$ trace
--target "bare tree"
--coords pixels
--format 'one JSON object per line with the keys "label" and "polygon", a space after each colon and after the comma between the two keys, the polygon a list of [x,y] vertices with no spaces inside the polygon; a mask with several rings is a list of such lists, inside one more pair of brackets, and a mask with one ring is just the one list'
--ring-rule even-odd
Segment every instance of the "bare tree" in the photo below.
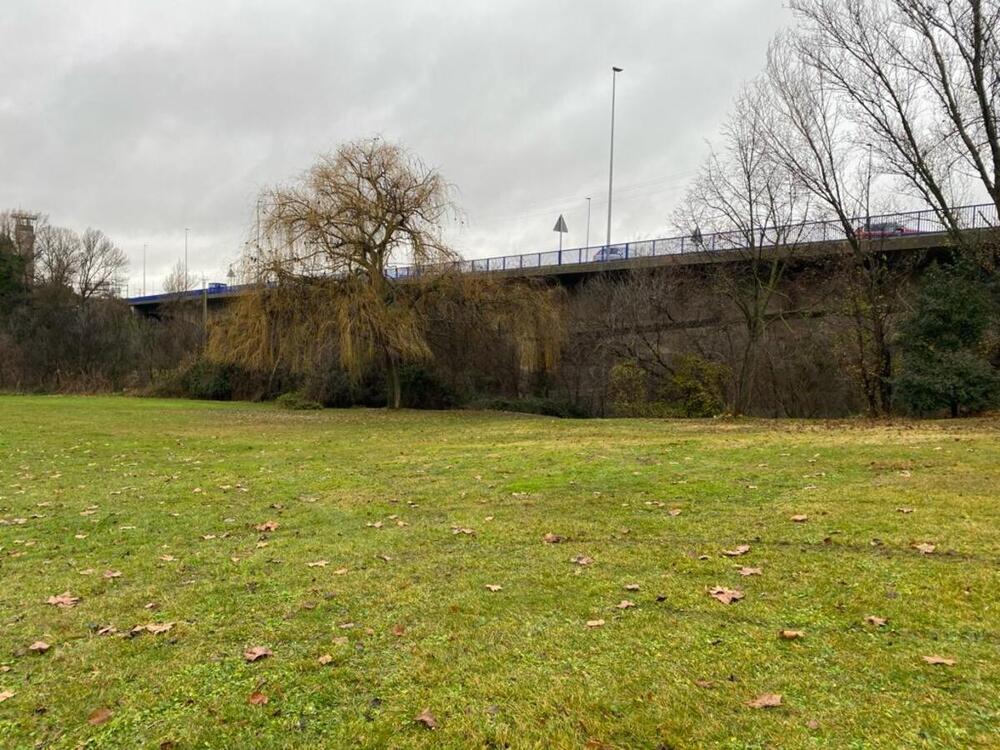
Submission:
{"label": "bare tree", "polygon": [[80,260],[81,244],[79,236],[73,231],[61,227],[45,226],[36,232],[36,275],[40,282],[66,287],[75,286]]}
{"label": "bare tree", "polygon": [[1000,210],[1000,143],[997,130],[996,97],[1000,84],[1000,61],[996,37],[1000,11],[998,0],[791,0],[803,26],[795,39],[801,60],[818,73],[820,86],[830,87],[848,106],[847,113],[858,129],[858,139],[870,143],[883,170],[897,177],[933,209],[956,243],[964,242],[963,217],[953,209],[966,184],[977,179]]}
{"label": "bare tree", "polygon": [[105,296],[115,296],[128,263],[125,253],[119,248],[100,230],[89,228],[81,235],[76,270],[76,286],[81,299],[85,301],[96,295]]}
{"label": "bare tree", "polygon": [[809,208],[809,196],[792,177],[781,160],[774,158],[767,125],[773,113],[769,89],[759,81],[743,89],[723,130],[721,148],[711,152],[675,217],[676,223],[700,238],[709,230],[715,233],[711,250],[721,255],[712,269],[717,288],[736,308],[742,321],[743,344],[733,374],[732,413],[743,414],[750,408],[762,341],[789,261],[796,254]]}
{"label": "bare tree", "polygon": [[175,295],[179,295],[187,291],[191,288],[190,279],[186,273],[185,265],[182,261],[178,260],[164,279],[163,284],[164,293]]}

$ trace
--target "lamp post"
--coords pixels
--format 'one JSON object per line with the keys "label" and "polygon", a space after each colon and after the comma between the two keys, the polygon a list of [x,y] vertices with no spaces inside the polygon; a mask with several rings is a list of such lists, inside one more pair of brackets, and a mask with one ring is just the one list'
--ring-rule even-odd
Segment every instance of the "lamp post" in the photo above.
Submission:
{"label": "lamp post", "polygon": [[587,198],[586,196],[587,206],[587,219],[586,240],[585,247],[589,247],[590,243],[589,239],[590,239],[591,210],[591,205],[592,199],[589,195]]}
{"label": "lamp post", "polygon": [[145,296],[146,294],[146,279],[147,257],[147,246],[145,243],[143,246],[143,270],[142,295]]}
{"label": "lamp post", "polygon": [[624,70],[618,67],[612,67],[613,77],[611,119],[610,158],[609,179],[608,213],[607,232],[607,240],[606,247],[611,247],[612,215],[613,182],[614,166],[614,140],[615,118],[616,84],[616,75]]}
{"label": "lamp post", "polygon": [[185,228],[184,262],[184,291],[187,291],[189,287],[188,262],[188,242],[189,228]]}

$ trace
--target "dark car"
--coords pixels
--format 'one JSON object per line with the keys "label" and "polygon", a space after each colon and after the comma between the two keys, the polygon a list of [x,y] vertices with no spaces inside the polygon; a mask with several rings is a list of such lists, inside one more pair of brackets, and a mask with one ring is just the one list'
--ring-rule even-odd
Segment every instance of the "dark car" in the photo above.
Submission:
{"label": "dark car", "polygon": [[881,239],[901,236],[909,234],[917,234],[916,230],[911,229],[898,222],[880,222],[856,228],[856,232],[857,236],[862,239]]}

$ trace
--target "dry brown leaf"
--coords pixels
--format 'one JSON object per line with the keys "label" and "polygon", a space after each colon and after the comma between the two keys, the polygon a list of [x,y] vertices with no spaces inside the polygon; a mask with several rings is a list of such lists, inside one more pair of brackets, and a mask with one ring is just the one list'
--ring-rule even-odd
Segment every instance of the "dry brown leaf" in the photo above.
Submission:
{"label": "dry brown leaf", "polygon": [[105,635],[112,635],[118,632],[116,626],[110,625],[99,628],[95,633],[100,636]]}
{"label": "dry brown leaf", "polygon": [[681,509],[672,509],[668,511],[668,515],[672,517],[676,517],[680,515],[681,515],[682,511]]}
{"label": "dry brown leaf", "polygon": [[617,603],[616,608],[624,610],[625,609],[632,608],[636,606],[636,604],[629,600],[623,600],[618,604]]}
{"label": "dry brown leaf", "polygon": [[402,637],[405,633],[405,626],[401,624],[397,624],[393,626],[391,631],[394,636],[398,637]]}
{"label": "dry brown leaf", "polygon": [[596,628],[603,627],[606,622],[602,619],[598,619],[596,620],[591,620],[586,622],[586,628]]}
{"label": "dry brown leaf", "polygon": [[416,723],[423,724],[426,728],[432,730],[437,728],[438,724],[436,719],[430,711],[431,710],[425,708],[420,714],[413,718]]}
{"label": "dry brown leaf", "polygon": [[931,543],[915,543],[911,545],[911,546],[922,554],[927,555],[933,554],[936,549],[936,545]]}
{"label": "dry brown leaf", "polygon": [[800,639],[805,637],[805,633],[803,631],[783,629],[779,631],[779,638],[786,640],[795,640]]}
{"label": "dry brown leaf", "polygon": [[50,645],[43,641],[36,641],[29,646],[28,650],[36,653],[43,654],[50,649]]}
{"label": "dry brown leaf", "polygon": [[577,555],[571,558],[571,562],[580,566],[588,566],[593,563],[593,559],[590,556],[582,555]]}
{"label": "dry brown leaf", "polygon": [[333,575],[341,576],[346,574],[350,572],[348,568],[340,568],[334,571],[333,570]]}
{"label": "dry brown leaf", "polygon": [[499,592],[504,588],[500,585],[494,584],[487,584],[485,587],[488,591],[493,592]]}
{"label": "dry brown leaf", "polygon": [[106,570],[102,576],[106,579],[112,579],[119,578],[123,575],[120,571],[112,570]]}
{"label": "dry brown leaf", "polygon": [[329,664],[333,661],[333,657],[329,654],[322,654],[318,659],[319,664],[324,665],[324,666]]}
{"label": "dry brown leaf", "polygon": [[762,575],[762,569],[753,567],[747,567],[743,566],[738,571],[740,575],[745,577],[752,576],[757,576]]}
{"label": "dry brown leaf", "polygon": [[743,599],[745,595],[742,591],[729,589],[722,587],[714,587],[709,591],[709,595],[721,602],[725,604],[729,604]]}
{"label": "dry brown leaf", "polygon": [[952,666],[956,664],[956,660],[936,655],[922,656],[923,661],[931,665],[937,665]]}
{"label": "dry brown leaf", "polygon": [[161,634],[170,631],[174,626],[175,622],[168,622],[166,623],[151,623],[144,626],[145,630],[153,634]]}
{"label": "dry brown leaf", "polygon": [[763,694],[747,702],[747,705],[752,708],[767,708],[778,707],[782,705],[782,696],[779,694]]}
{"label": "dry brown leaf", "polygon": [[72,607],[79,603],[80,598],[72,595],[68,590],[59,595],[49,597],[46,603],[65,608]]}
{"label": "dry brown leaf", "polygon": [[159,560],[166,562],[170,562],[177,561],[175,557],[169,554],[166,554],[159,557]]}
{"label": "dry brown leaf", "polygon": [[332,638],[332,644],[340,646],[347,645],[350,639],[345,636],[340,636]]}
{"label": "dry brown leaf", "polygon": [[255,662],[261,659],[269,657],[273,655],[272,651],[266,647],[252,647],[244,652],[244,659],[248,662]]}
{"label": "dry brown leaf", "polygon": [[88,723],[94,726],[100,725],[108,721],[112,717],[113,713],[109,708],[98,708],[89,715],[88,719]]}
{"label": "dry brown leaf", "polygon": [[271,532],[276,531],[279,526],[278,522],[271,520],[269,520],[263,523],[257,524],[254,528],[259,532]]}
{"label": "dry brown leaf", "polygon": [[898,513],[907,514],[915,513],[915,509],[910,507],[900,507],[896,509]]}
{"label": "dry brown leaf", "polygon": [[734,550],[724,550],[722,554],[729,557],[736,557],[744,555],[750,551],[750,546],[745,544],[737,546]]}
{"label": "dry brown leaf", "polygon": [[267,704],[269,699],[266,695],[260,692],[255,692],[250,695],[248,699],[248,704],[256,706],[261,706]]}
{"label": "dry brown leaf", "polygon": [[631,591],[640,591],[640,585],[635,583],[631,583],[624,586],[624,590]]}
{"label": "dry brown leaf", "polygon": [[326,560],[318,560],[320,561],[311,562],[307,563],[307,567],[313,568],[318,567],[325,567],[330,563]]}
{"label": "dry brown leaf", "polygon": [[564,537],[553,533],[546,533],[543,538],[543,541],[548,544],[555,544],[560,543],[564,541]]}
{"label": "dry brown leaf", "polygon": [[790,516],[790,520],[796,523],[803,523],[808,521],[809,519],[808,515],[802,514],[797,515]]}
{"label": "dry brown leaf", "polygon": [[693,682],[696,686],[704,689],[711,689],[715,687],[715,683],[710,680],[701,679],[697,679]]}
{"label": "dry brown leaf", "polygon": [[888,619],[872,615],[870,615],[865,618],[865,622],[876,627],[882,627],[886,625]]}
{"label": "dry brown leaf", "polygon": [[0,703],[4,702],[15,696],[16,694],[15,692],[8,690],[0,691]]}

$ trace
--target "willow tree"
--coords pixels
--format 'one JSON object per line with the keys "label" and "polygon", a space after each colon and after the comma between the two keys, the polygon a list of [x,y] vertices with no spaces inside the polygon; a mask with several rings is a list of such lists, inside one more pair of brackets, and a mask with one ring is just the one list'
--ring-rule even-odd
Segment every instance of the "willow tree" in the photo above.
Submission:
{"label": "willow tree", "polygon": [[[230,357],[256,367],[303,369],[318,348],[335,344],[341,366],[357,380],[372,366],[382,366],[387,376],[389,404],[398,409],[401,403],[400,366],[431,357],[420,299],[448,271],[455,256],[443,243],[441,225],[451,208],[448,185],[441,176],[403,148],[376,138],[348,143],[320,159],[293,183],[264,191],[261,201],[262,215],[258,236],[247,258],[246,269],[262,290],[247,303],[258,308],[236,311],[245,327],[239,337],[227,336],[224,344]],[[415,271],[398,280],[393,268],[400,263],[407,263]]]}

